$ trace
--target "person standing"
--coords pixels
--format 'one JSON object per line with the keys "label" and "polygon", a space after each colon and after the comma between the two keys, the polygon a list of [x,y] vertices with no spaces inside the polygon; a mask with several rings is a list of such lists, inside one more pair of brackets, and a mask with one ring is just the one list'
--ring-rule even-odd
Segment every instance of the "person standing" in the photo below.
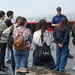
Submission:
{"label": "person standing", "polygon": [[55,71],[64,72],[65,70],[65,66],[66,68],[68,54],[69,50],[68,51],[69,37],[69,33],[68,22],[67,18],[63,18],[58,26],[59,27],[55,27],[54,32],[54,38],[56,45],[56,68],[54,69]]}
{"label": "person standing", "polygon": [[[8,12],[7,10],[7,17],[8,17],[5,21],[6,24],[9,29],[10,25],[11,27],[12,25],[11,19],[13,18],[13,13],[14,15],[13,11],[9,10]],[[6,63],[10,63],[11,61],[11,49],[8,43],[7,42],[6,54]],[[10,34],[10,36],[11,36],[11,35]],[[8,41],[9,43],[9,40]]]}
{"label": "person standing", "polygon": [[[72,32],[73,40],[72,41],[75,49],[75,22],[72,28]],[[75,70],[75,66],[71,69]]]}
{"label": "person standing", "polygon": [[45,62],[40,60],[39,58],[39,54],[43,45],[43,44],[45,41],[47,45],[49,50],[50,50],[50,47],[52,39],[52,34],[48,29],[46,23],[47,22],[43,19],[41,20],[40,20],[37,28],[37,32],[36,30],[33,35],[32,48],[34,50],[33,57],[33,62],[34,66],[42,66],[47,67],[53,69],[55,68],[55,63],[53,58],[51,54],[50,55],[50,59],[47,59],[49,60]]}
{"label": "person standing", "polygon": [[4,21],[5,16],[5,12],[1,10],[0,11],[0,71],[4,71],[4,69],[8,67],[5,66],[5,56],[6,50],[7,40],[6,37],[8,36],[6,36],[2,33],[7,27]]}
{"label": "person standing", "polygon": [[[29,40],[28,40],[31,34],[31,32],[29,32],[29,30],[26,28],[27,22],[25,18],[21,18],[19,23],[19,27],[14,29],[14,31],[13,31],[14,45],[13,46],[14,46],[14,57],[15,57],[15,73],[19,73],[19,69],[26,68],[27,67],[27,63],[28,63],[29,50],[31,45]],[[21,40],[20,38],[18,38],[20,36],[22,37],[22,42],[20,44],[18,43],[17,46],[15,46],[16,43],[15,42],[18,39],[18,40]],[[20,48],[18,49],[18,47]],[[16,38],[17,38],[17,39]],[[21,45],[20,44],[21,44]],[[20,46],[19,46],[20,45]],[[16,47],[17,47],[17,48]]]}
{"label": "person standing", "polygon": [[15,24],[4,30],[3,33],[4,33],[9,36],[7,37],[9,41],[8,42],[9,47],[10,45],[11,55],[11,66],[14,74],[15,70],[15,62],[13,49],[13,32],[15,28],[19,27],[19,23],[21,18],[23,17],[19,16],[16,18]]}
{"label": "person standing", "polygon": [[[52,27],[54,27],[54,28],[58,26],[60,23],[62,19],[62,18],[66,18],[66,16],[62,14],[61,13],[62,10],[61,7],[57,7],[56,12],[57,10],[57,15],[54,16],[52,20]],[[70,53],[69,51],[68,58],[73,58],[73,57]]]}

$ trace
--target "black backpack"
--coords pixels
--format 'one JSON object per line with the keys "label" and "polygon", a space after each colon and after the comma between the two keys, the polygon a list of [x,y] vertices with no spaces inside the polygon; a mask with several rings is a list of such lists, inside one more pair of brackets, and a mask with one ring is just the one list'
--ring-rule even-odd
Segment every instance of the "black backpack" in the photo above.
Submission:
{"label": "black backpack", "polygon": [[[46,42],[44,42],[39,53],[39,59],[44,62],[50,61],[51,55],[50,46],[47,46]],[[48,35],[48,37],[49,37],[49,36]]]}

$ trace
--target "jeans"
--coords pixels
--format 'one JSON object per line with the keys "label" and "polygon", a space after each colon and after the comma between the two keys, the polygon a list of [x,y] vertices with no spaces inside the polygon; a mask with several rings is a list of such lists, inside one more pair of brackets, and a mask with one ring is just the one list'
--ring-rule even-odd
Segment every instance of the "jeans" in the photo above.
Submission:
{"label": "jeans", "polygon": [[67,63],[68,53],[69,49],[68,51],[68,45],[64,45],[61,49],[59,46],[56,46],[56,68],[55,69],[56,71],[65,70],[65,67]]}
{"label": "jeans", "polygon": [[7,44],[6,53],[6,61],[11,60],[11,49],[10,46],[9,48]]}
{"label": "jeans", "polygon": [[18,70],[20,68],[26,68],[27,66],[29,53],[29,48],[24,49],[26,50],[14,50],[15,63],[15,70]]}
{"label": "jeans", "polygon": [[15,70],[15,64],[14,53],[12,45],[10,48],[11,50],[11,62],[12,60],[11,66],[14,73]]}

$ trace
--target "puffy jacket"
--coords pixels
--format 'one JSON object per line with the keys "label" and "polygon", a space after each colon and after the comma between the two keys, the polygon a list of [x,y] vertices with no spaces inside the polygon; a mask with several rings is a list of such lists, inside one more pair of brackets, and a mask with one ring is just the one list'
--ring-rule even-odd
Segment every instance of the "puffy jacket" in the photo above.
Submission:
{"label": "puffy jacket", "polygon": [[7,27],[4,21],[2,20],[0,20],[0,43],[6,43],[7,41],[6,37],[8,36],[6,36],[2,33],[6,28],[7,30]]}
{"label": "puffy jacket", "polygon": [[58,27],[55,27],[54,32],[54,39],[57,45],[59,43],[64,45],[69,44],[69,27],[65,27],[63,31],[61,33],[58,29]]}

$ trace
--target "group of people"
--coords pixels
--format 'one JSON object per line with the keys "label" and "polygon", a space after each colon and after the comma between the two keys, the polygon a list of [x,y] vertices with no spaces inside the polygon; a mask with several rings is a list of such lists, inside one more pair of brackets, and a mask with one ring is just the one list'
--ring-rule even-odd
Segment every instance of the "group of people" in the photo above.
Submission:
{"label": "group of people", "polygon": [[[6,72],[5,71],[7,70],[4,70],[9,68],[5,65],[5,59],[7,64],[9,62],[11,61],[11,66],[14,73],[19,73],[19,69],[26,69],[26,68],[28,64],[29,51],[32,50],[33,50],[33,65],[36,66],[43,66],[47,67],[51,69],[53,69],[53,71],[55,71],[64,72],[65,70],[65,69],[67,62],[68,57],[74,58],[70,55],[69,51],[69,47],[70,33],[69,23],[68,20],[66,16],[61,14],[61,7],[59,7],[55,10],[57,11],[57,15],[53,17],[51,26],[52,25],[54,29],[54,33],[52,33],[52,32],[48,30],[47,24],[45,19],[41,19],[38,23],[36,30],[32,35],[31,29],[27,28],[27,22],[26,18],[19,16],[16,18],[16,20],[14,24],[11,21],[12,17],[13,19],[14,13],[13,11],[8,11],[7,13],[7,17],[9,17],[5,20],[4,21],[5,16],[5,12],[1,10],[0,11],[0,71]],[[50,53],[50,58],[47,62],[46,60],[45,62],[40,59],[39,58],[39,54],[41,50],[44,43],[45,41],[49,49],[51,54],[51,50],[50,47],[52,43],[52,39],[54,36],[54,40],[56,44],[56,65],[54,60],[52,54],[51,55]],[[72,28],[73,44],[75,47],[75,23]],[[75,70],[75,66],[73,69]]]}

